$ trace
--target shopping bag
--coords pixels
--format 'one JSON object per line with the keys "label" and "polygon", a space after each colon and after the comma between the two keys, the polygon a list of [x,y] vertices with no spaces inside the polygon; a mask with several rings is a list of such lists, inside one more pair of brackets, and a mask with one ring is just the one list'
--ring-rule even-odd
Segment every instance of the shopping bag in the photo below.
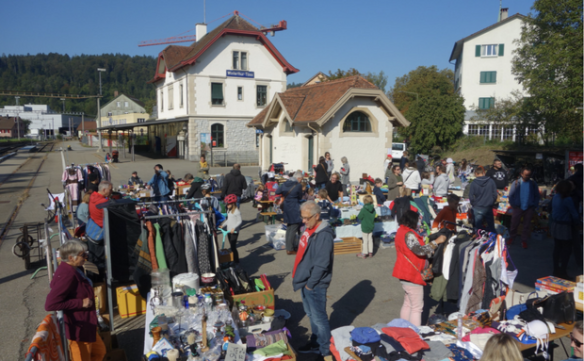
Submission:
{"label": "shopping bag", "polygon": [[87,224],[85,232],[88,237],[93,241],[102,241],[104,238],[104,233],[103,228],[96,224],[91,217],[90,217]]}

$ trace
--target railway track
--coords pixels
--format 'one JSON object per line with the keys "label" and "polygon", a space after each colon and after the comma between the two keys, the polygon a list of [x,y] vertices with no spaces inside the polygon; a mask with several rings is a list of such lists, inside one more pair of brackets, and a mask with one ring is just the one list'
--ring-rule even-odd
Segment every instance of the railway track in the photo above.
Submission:
{"label": "railway track", "polygon": [[[17,203],[9,217],[10,217],[4,226],[0,231],[0,245],[2,245],[3,241],[17,216],[20,209],[25,200],[28,198],[28,194],[36,179],[39,172],[48,156],[48,154],[54,149],[55,142],[45,144],[35,153],[46,152],[39,165],[27,185],[25,189],[21,195]],[[0,187],[13,175],[26,164],[32,160],[35,156],[31,156],[13,172],[11,174],[0,186]]]}

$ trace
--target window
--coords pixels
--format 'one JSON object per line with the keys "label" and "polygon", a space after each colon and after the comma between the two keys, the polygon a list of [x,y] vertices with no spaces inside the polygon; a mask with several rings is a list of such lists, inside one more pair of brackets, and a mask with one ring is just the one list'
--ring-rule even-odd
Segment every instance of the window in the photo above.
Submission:
{"label": "window", "polygon": [[164,98],[163,91],[161,91],[160,96],[160,111],[163,112],[164,108]]}
{"label": "window", "polygon": [[137,121],[137,123],[144,123],[145,122],[145,118],[138,118]]}
{"label": "window", "polygon": [[223,84],[221,83],[212,83],[212,104],[215,105],[223,105]]}
{"label": "window", "polygon": [[121,102],[118,101],[117,103],[116,101],[116,105],[118,108],[121,107]]}
{"label": "window", "polygon": [[260,142],[260,134],[258,133],[256,133],[256,148],[259,148]]}
{"label": "window", "polygon": [[476,45],[476,49],[475,54],[476,57],[492,57],[503,56],[504,54],[504,44],[489,44],[487,45]]}
{"label": "window", "polygon": [[257,88],[257,106],[265,106],[267,102],[267,86],[262,85],[258,85]]}
{"label": "window", "polygon": [[496,140],[500,140],[501,138],[501,134],[504,127],[499,125],[492,125],[491,130],[491,139]]}
{"label": "window", "polygon": [[215,147],[223,148],[224,146],[224,126],[221,124],[213,124],[211,128],[211,131],[212,141]]}
{"label": "window", "polygon": [[293,132],[292,126],[289,124],[291,123],[286,120],[284,120],[285,125],[284,127],[284,131],[285,133],[289,133]]}
{"label": "window", "polygon": [[173,100],[174,90],[174,85],[171,85],[168,89],[168,109],[171,110],[174,108]]}
{"label": "window", "polygon": [[503,128],[503,140],[512,140],[513,138],[514,130],[514,126],[506,126],[504,127]]}
{"label": "window", "polygon": [[183,86],[182,82],[179,86],[180,105],[180,108],[183,108],[184,104],[183,95]]}
{"label": "window", "polygon": [[345,121],[343,127],[343,132],[371,132],[371,124],[369,118],[363,112],[357,111],[349,115],[349,116]]}
{"label": "window", "polygon": [[486,72],[480,72],[480,82],[481,84],[490,83],[496,83],[497,79],[496,80],[497,72],[495,71],[490,71]]}
{"label": "window", "polygon": [[237,100],[243,100],[243,87],[237,87]]}
{"label": "window", "polygon": [[401,151],[405,150],[404,149],[404,144],[399,144],[393,143],[392,146],[392,150]]}
{"label": "window", "polygon": [[247,54],[246,52],[242,52],[241,55],[241,70],[246,70],[248,69],[247,64]]}
{"label": "window", "polygon": [[232,68],[235,70],[247,70],[247,52],[243,52],[235,51],[233,53],[233,59]]}
{"label": "window", "polygon": [[479,98],[479,109],[489,109],[493,107],[494,105],[495,98]]}
{"label": "window", "polygon": [[107,115],[109,117],[111,117],[113,115],[112,112],[108,112]]}
{"label": "window", "polygon": [[489,125],[469,124],[468,129],[468,135],[473,136],[481,136],[488,137],[489,131]]}
{"label": "window", "polygon": [[129,103],[128,102],[124,102],[124,107],[127,107],[125,108],[129,107]]}
{"label": "window", "polygon": [[233,54],[233,64],[232,66],[234,70],[240,69],[239,68],[239,53],[238,51],[234,51]]}

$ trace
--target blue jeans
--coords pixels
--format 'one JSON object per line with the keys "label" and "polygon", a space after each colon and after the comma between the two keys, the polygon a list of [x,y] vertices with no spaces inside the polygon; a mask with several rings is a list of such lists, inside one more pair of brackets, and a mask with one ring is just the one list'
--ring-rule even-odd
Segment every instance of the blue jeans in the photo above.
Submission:
{"label": "blue jeans", "polygon": [[[483,229],[489,232],[496,232],[494,225],[494,221],[493,210],[491,207],[487,208],[481,207],[473,207],[474,223],[474,228]],[[488,224],[486,229],[482,226],[485,221]]]}
{"label": "blue jeans", "polygon": [[169,201],[169,195],[165,195],[163,196],[154,196],[153,199],[154,202],[162,202]]}
{"label": "blue jeans", "polygon": [[240,204],[241,198],[240,196],[237,196],[237,200],[236,205],[238,209],[240,208]]}
{"label": "blue jeans", "polygon": [[330,339],[331,337],[329,321],[326,311],[326,301],[327,287],[317,287],[313,290],[309,290],[303,287],[301,291],[304,310],[310,320],[312,335],[310,341],[318,343],[320,352],[324,356],[330,355]]}

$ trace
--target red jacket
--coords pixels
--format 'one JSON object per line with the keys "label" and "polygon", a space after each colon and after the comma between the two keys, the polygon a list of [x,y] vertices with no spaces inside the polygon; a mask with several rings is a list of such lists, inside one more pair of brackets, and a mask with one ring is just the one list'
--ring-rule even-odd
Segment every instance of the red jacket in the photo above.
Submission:
{"label": "red jacket", "polygon": [[108,200],[104,196],[97,192],[93,192],[91,195],[89,205],[89,215],[92,220],[98,225],[103,228],[103,215],[104,213],[103,209],[98,209],[96,206],[107,201]]}
{"label": "red jacket", "polygon": [[401,224],[395,236],[395,243],[397,258],[394,267],[392,276],[398,279],[425,286],[427,283],[423,280],[420,272],[424,269],[426,258],[418,256],[411,251],[407,246],[405,238],[407,232],[411,232],[416,235],[419,242],[422,246],[425,244],[421,236],[414,230]]}
{"label": "red jacket", "polygon": [[93,301],[95,298],[92,285],[78,272],[76,268],[63,261],[58,267],[50,284],[51,289],[46,299],[45,308],[46,311],[53,311],[62,310],[64,313],[64,320],[66,328],[66,336],[68,340],[84,342],[95,342],[97,333],[97,317],[95,307],[83,308],[83,299],[88,298]]}

